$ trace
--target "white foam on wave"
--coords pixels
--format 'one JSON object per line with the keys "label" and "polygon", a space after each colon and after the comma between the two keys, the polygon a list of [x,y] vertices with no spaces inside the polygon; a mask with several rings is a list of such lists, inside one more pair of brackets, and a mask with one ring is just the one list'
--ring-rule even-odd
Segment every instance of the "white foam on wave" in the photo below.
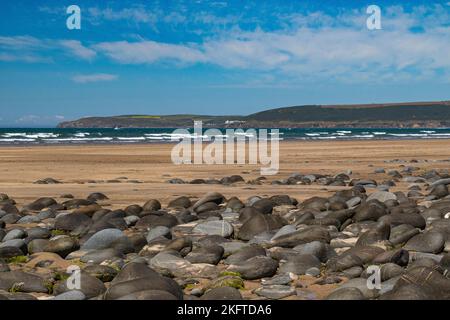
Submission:
{"label": "white foam on wave", "polygon": [[144,137],[117,137],[118,140],[127,141],[142,141],[147,139]]}
{"label": "white foam on wave", "polygon": [[33,142],[37,141],[35,139],[27,138],[2,138],[1,137],[0,142]]}
{"label": "white foam on wave", "polygon": [[280,138],[275,138],[271,137],[266,139],[262,138],[259,138],[258,141],[282,141],[285,139],[278,137]]}
{"label": "white foam on wave", "polygon": [[23,132],[24,133],[6,133],[2,134],[2,137],[8,138],[15,137],[19,137],[24,136],[27,134]]}
{"label": "white foam on wave", "polygon": [[234,135],[238,136],[253,137],[254,137],[254,135],[250,133],[240,132],[234,132]]}
{"label": "white foam on wave", "polygon": [[329,140],[332,139],[337,139],[337,137],[335,136],[328,136],[324,137],[320,136],[321,137],[315,137],[311,139]]}
{"label": "white foam on wave", "polygon": [[426,134],[422,134],[418,133],[416,134],[412,133],[402,134],[398,134],[390,133],[392,134],[388,134],[392,136],[403,137],[425,137],[428,135]]}
{"label": "white foam on wave", "polygon": [[60,141],[61,142],[65,142],[65,141],[69,142],[76,141],[74,142],[81,141],[111,141],[115,138],[109,137],[104,137],[100,138],[67,138],[47,139],[43,139],[43,141],[50,142],[56,142]]}
{"label": "white foam on wave", "polygon": [[203,139],[208,137],[206,135],[188,134],[183,134],[173,133],[168,135],[171,136],[169,137],[176,139],[176,138],[180,139],[184,138],[197,139]]}
{"label": "white foam on wave", "polygon": [[52,138],[56,138],[60,136],[59,134],[42,132],[36,133],[31,133],[22,132],[18,133],[5,133],[1,135],[6,138],[22,137],[28,139],[37,139]]}
{"label": "white foam on wave", "polygon": [[374,138],[374,135],[372,134],[362,134],[360,135],[354,135],[350,137],[352,138]]}
{"label": "white foam on wave", "polygon": [[90,135],[90,133],[88,132],[78,132],[74,134],[73,135],[73,136],[83,138]]}

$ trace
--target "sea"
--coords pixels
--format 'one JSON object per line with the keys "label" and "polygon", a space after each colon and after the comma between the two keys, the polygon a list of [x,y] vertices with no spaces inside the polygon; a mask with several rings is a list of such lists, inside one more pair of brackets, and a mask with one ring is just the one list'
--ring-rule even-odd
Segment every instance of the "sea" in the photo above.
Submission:
{"label": "sea", "polygon": [[[43,145],[66,144],[125,144],[175,142],[187,137],[193,138],[198,137],[193,128],[187,128],[189,134],[174,133],[175,128],[96,128],[88,129],[58,128],[0,128],[0,145]],[[378,129],[374,128],[284,128],[279,130],[278,140],[387,140],[410,139],[450,139],[450,128],[407,128],[393,128],[389,129],[383,128]],[[226,129],[221,129],[221,138],[227,137]],[[268,128],[268,138],[276,136]],[[254,135],[248,131],[245,136],[250,137]],[[257,129],[257,138],[261,136]]]}

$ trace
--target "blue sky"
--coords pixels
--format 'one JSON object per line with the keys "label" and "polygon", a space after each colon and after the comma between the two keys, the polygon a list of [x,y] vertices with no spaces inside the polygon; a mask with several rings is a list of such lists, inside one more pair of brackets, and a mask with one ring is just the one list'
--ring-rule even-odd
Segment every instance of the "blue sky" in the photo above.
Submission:
{"label": "blue sky", "polygon": [[[0,126],[52,126],[61,121],[87,116],[130,114],[167,114],[186,113],[209,114],[247,114],[274,107],[308,104],[363,103],[438,100],[450,100],[450,1],[351,1],[303,0],[241,1],[214,0],[114,1],[35,1],[5,0],[0,3]],[[81,30],[68,30],[66,26],[66,8],[73,3],[81,7]],[[382,10],[382,30],[367,30],[367,6],[377,4]]]}

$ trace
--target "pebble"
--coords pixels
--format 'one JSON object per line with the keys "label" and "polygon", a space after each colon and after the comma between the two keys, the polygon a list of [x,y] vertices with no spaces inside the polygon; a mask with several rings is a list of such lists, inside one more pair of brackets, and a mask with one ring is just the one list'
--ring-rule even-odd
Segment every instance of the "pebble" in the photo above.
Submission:
{"label": "pebble", "polygon": [[194,227],[193,232],[193,233],[197,234],[210,235],[218,235],[226,238],[230,237],[233,233],[234,230],[232,225],[229,222],[222,220],[218,221],[210,221],[202,223],[199,224]]}
{"label": "pebble", "polygon": [[445,243],[445,238],[443,234],[438,232],[429,231],[425,233],[417,235],[413,237],[405,244],[404,249],[410,251],[416,251],[430,253],[440,253],[444,249]]}
{"label": "pebble", "polygon": [[258,288],[254,291],[257,295],[265,297],[269,299],[281,299],[296,294],[296,290],[293,288],[289,286],[283,285],[269,285]]}
{"label": "pebble", "polygon": [[124,237],[123,231],[116,229],[105,229],[100,231],[99,231],[90,237],[81,247],[82,250],[96,250],[110,248],[111,244],[120,239]]}
{"label": "pebble", "polygon": [[367,201],[373,200],[377,200],[384,203],[385,202],[389,200],[397,200],[397,196],[393,193],[385,191],[376,191],[378,192],[371,193],[366,200]]}
{"label": "pebble", "polygon": [[291,275],[287,274],[280,274],[282,275],[277,275],[271,278],[262,279],[261,282],[263,286],[276,285],[286,285],[292,282],[293,279],[292,279]]}
{"label": "pebble", "polygon": [[[319,259],[313,255],[309,254],[300,254],[291,257],[288,261],[281,265],[280,270],[281,273],[292,273],[296,275],[304,275],[307,271],[313,269],[311,268],[319,269],[321,265],[321,263]],[[319,271],[320,274],[320,269]]]}
{"label": "pebble", "polygon": [[364,300],[366,299],[362,292],[358,288],[352,287],[345,287],[343,288],[339,288],[331,293],[331,294],[327,296],[326,300]]}
{"label": "pebble", "polygon": [[85,294],[83,292],[76,290],[71,290],[73,291],[68,291],[60,294],[54,297],[53,300],[85,300],[86,298]]}
{"label": "pebble", "polygon": [[160,237],[163,237],[170,238],[170,230],[168,227],[164,226],[157,226],[153,228],[149,230],[146,239],[149,244],[151,241]]}
{"label": "pebble", "polygon": [[20,239],[22,239],[26,237],[27,236],[26,232],[21,229],[14,229],[10,231],[4,236],[2,241],[5,242],[9,240]]}
{"label": "pebble", "polygon": [[238,272],[242,277],[244,279],[248,280],[252,280],[259,279],[272,276],[276,273],[278,266],[278,262],[270,257],[262,256],[256,256],[245,261],[239,264],[234,265],[230,265],[227,270],[234,272]]}
{"label": "pebble", "polygon": [[222,287],[218,288],[215,288],[208,291],[201,297],[201,300],[242,300],[242,296],[240,292],[236,289],[231,287]]}

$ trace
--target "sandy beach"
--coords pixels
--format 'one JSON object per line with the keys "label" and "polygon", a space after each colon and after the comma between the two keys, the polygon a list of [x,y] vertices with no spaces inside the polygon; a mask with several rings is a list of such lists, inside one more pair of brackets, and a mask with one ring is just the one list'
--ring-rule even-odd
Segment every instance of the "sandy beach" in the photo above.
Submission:
{"label": "sandy beach", "polygon": [[[76,197],[84,198],[92,192],[103,192],[109,196],[111,205],[116,208],[133,203],[141,204],[151,198],[158,198],[163,204],[180,195],[200,196],[211,190],[211,185],[170,184],[166,181],[172,178],[180,178],[186,181],[194,179],[219,178],[236,174],[240,175],[247,181],[260,177],[260,165],[174,165],[171,161],[170,154],[173,144],[141,144],[137,145],[32,146],[12,146],[0,148],[0,191],[9,194],[21,205],[43,196],[58,198],[62,193],[71,193]],[[365,178],[388,179],[387,175],[373,173],[375,168],[395,169],[399,170],[405,165],[419,166],[421,170],[448,168],[450,156],[450,140],[437,140],[357,141],[281,142],[280,147],[280,167],[279,174],[267,177],[269,181],[285,178],[296,171],[302,174],[336,174],[351,169],[353,173],[352,178]],[[239,195],[243,200],[251,195],[270,196],[276,194],[287,194],[301,200],[317,195],[326,196],[341,188],[312,185],[279,186],[267,182],[260,186],[239,183],[231,186],[215,185],[214,189],[227,197]],[[63,183],[54,185],[33,184],[35,181],[49,177],[53,178]],[[405,190],[406,184],[400,182],[392,191]],[[397,159],[405,162],[391,162]],[[416,159],[419,163],[410,162]]]}
{"label": "sandy beach", "polygon": [[[446,268],[450,243],[448,235],[448,170],[450,158],[450,140],[370,140],[372,141],[280,142],[280,172],[257,184],[251,181],[260,178],[260,165],[173,165],[170,154],[173,144],[107,145],[10,146],[0,148],[0,193],[3,200],[0,224],[0,251],[4,282],[0,294],[12,299],[30,298],[51,299],[67,294],[73,299],[199,299],[346,299],[385,299],[410,298],[410,294],[395,290],[389,281],[403,282],[401,276],[407,272],[417,284],[428,281],[433,289],[449,282],[431,266]],[[382,283],[389,288],[386,292],[368,289],[364,269],[369,261],[386,269]],[[81,266],[85,275],[81,282],[81,293],[69,290],[58,275],[74,264]],[[193,179],[219,179],[239,174],[244,181],[230,184],[190,184]],[[449,298],[448,288],[438,294],[425,288],[416,290],[420,298]],[[138,280],[125,281],[125,291],[111,279],[129,275]],[[26,284],[17,290],[31,295],[18,296],[8,292],[18,282]],[[297,172],[294,184],[281,182]],[[168,183],[169,179],[183,179],[184,184]],[[57,182],[48,184],[35,183],[49,178]],[[313,180],[303,184],[308,175],[313,175]],[[155,285],[153,276],[163,282]],[[158,271],[149,271],[145,264]],[[427,187],[438,180],[434,188]]]}

